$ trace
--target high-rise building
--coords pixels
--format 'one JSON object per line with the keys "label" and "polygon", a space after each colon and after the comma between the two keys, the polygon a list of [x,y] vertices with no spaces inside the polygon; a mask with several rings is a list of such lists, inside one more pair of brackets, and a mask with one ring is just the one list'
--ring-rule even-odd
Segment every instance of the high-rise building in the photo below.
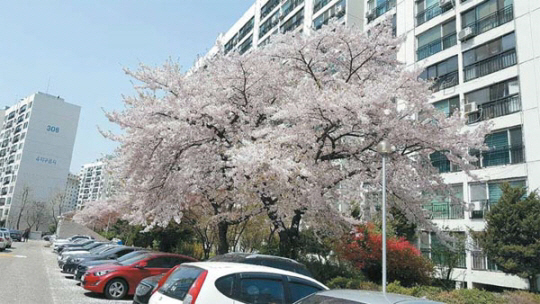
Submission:
{"label": "high-rise building", "polygon": [[[540,1],[536,0],[303,0],[257,0],[226,33],[219,36],[217,45],[223,45],[225,53],[236,49],[241,54],[269,42],[273,34],[279,32],[316,30],[331,17],[339,18],[348,24],[355,23],[365,30],[388,17],[392,20],[396,34],[406,37],[397,57],[410,68],[424,70],[420,77],[434,81],[432,102],[435,107],[448,114],[459,111],[467,121],[470,128],[489,120],[493,126],[492,132],[486,138],[487,152],[470,151],[479,157],[478,168],[473,172],[479,179],[474,180],[454,166],[441,154],[432,154],[432,162],[466,205],[455,205],[445,198],[426,206],[427,214],[441,227],[462,235],[467,241],[467,249],[452,274],[452,279],[462,286],[469,288],[489,285],[510,288],[528,288],[528,282],[518,277],[505,274],[475,245],[469,234],[469,229],[480,231],[485,228],[484,215],[501,196],[501,182],[527,186],[531,191],[540,188],[540,164],[540,145],[536,139],[540,131],[540,68],[540,41],[537,37],[540,30],[540,23],[534,21],[540,19]],[[421,234],[419,243],[424,255],[437,260],[430,250],[438,239],[429,233]],[[196,63],[195,68],[202,64],[206,58],[219,50],[215,45],[208,54]]]}
{"label": "high-rise building", "polygon": [[0,205],[1,219],[8,221],[6,226],[21,229],[26,228],[29,224],[38,230],[47,230],[51,221],[48,204],[57,196],[65,191],[67,178],[69,171],[80,111],[80,107],[66,102],[60,97],[38,92],[1,111],[3,119],[2,129],[0,133],[0,172],[1,176],[0,197]]}
{"label": "high-rise building", "polygon": [[67,179],[65,191],[64,198],[62,206],[61,213],[71,212],[76,210],[78,198],[80,181],[79,180],[79,176],[71,173],[69,173]]}
{"label": "high-rise building", "polygon": [[79,190],[77,204],[77,209],[80,210],[93,201],[108,199],[112,193],[112,183],[110,179],[110,175],[107,171],[105,160],[99,160],[95,162],[83,165],[79,174]]}

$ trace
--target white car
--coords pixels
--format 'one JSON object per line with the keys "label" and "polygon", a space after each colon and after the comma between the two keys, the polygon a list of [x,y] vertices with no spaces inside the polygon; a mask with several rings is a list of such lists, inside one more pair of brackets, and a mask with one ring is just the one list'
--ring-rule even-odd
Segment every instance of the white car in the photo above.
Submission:
{"label": "white car", "polygon": [[326,286],[312,278],[296,273],[279,269],[263,266],[235,263],[207,262],[197,262],[195,263],[185,263],[169,275],[167,280],[163,284],[150,298],[149,304],[217,303],[224,304],[257,303],[292,303],[313,293],[324,290],[329,290]]}
{"label": "white car", "polygon": [[5,237],[5,233],[2,231],[0,231],[0,251],[4,251],[7,247],[7,238]]}
{"label": "white car", "polygon": [[4,233],[4,238],[5,238],[7,243],[6,248],[10,248],[12,247],[12,243],[13,241],[11,237],[9,229],[5,228],[0,228],[0,231]]}

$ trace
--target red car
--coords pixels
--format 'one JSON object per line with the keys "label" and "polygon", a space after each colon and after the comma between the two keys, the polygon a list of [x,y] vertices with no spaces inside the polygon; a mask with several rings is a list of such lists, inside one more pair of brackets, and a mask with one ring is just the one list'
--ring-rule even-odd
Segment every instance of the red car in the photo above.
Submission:
{"label": "red car", "polygon": [[84,289],[98,293],[103,293],[108,299],[121,299],[127,295],[134,295],[137,286],[144,278],[165,273],[177,265],[187,262],[197,261],[190,257],[178,254],[156,253],[149,253],[136,256],[130,259],[114,264],[102,265],[89,269],[82,279],[82,285]]}

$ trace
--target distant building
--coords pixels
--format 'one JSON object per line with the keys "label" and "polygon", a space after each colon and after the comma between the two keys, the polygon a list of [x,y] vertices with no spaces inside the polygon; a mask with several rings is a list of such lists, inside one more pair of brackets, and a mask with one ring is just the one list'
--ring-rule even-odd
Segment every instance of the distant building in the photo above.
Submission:
{"label": "distant building", "polygon": [[102,159],[95,162],[83,165],[79,174],[79,190],[77,202],[77,209],[81,210],[89,203],[93,201],[108,199],[112,193],[112,184],[110,180],[110,175],[107,170],[106,164]]}
{"label": "distant building", "polygon": [[63,213],[74,211],[76,210],[78,198],[80,182],[79,180],[79,176],[71,173],[69,173],[67,179],[65,193],[61,211]]}
{"label": "distant building", "polygon": [[[31,202],[39,202],[43,204],[50,204],[54,197],[64,192],[69,171],[80,112],[80,107],[66,102],[60,97],[38,92],[21,100],[12,106],[0,111],[0,115],[3,119],[2,128],[0,132],[0,220],[7,220],[7,227],[16,228],[19,221],[19,229],[24,229],[29,225],[22,215],[27,213],[32,206]],[[49,214],[43,214],[51,209],[46,206],[42,209],[40,221],[35,223],[33,229],[47,230],[51,219]]]}

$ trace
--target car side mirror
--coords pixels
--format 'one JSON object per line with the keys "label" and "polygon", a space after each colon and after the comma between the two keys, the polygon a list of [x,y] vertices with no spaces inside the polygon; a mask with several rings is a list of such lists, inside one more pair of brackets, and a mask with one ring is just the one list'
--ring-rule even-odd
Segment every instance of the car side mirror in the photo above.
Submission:
{"label": "car side mirror", "polygon": [[138,263],[133,267],[140,269],[145,269],[143,268],[147,267],[147,262],[143,261]]}

